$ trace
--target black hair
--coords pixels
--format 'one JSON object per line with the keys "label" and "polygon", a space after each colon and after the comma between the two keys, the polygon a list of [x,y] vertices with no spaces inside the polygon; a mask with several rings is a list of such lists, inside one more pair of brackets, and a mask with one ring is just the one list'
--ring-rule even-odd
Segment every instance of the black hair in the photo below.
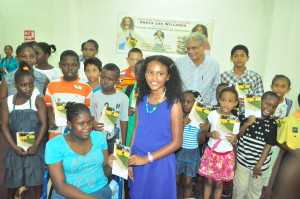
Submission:
{"label": "black hair", "polygon": [[11,45],[6,45],[5,44],[4,49],[7,47],[10,47],[12,51],[13,49]]}
{"label": "black hair", "polygon": [[138,48],[133,48],[131,49],[130,49],[128,53],[128,57],[129,57],[131,53],[137,53],[141,54],[142,58],[143,56],[143,55],[142,51]]}
{"label": "black hair", "polygon": [[164,37],[164,33],[162,32],[164,31],[158,30],[154,33],[154,36],[157,36],[157,33],[160,31],[162,33],[161,36],[163,39]]}
{"label": "black hair", "polygon": [[91,115],[89,108],[84,104],[80,103],[72,102],[67,102],[66,106],[65,107],[66,111],[67,121],[72,122],[74,119],[75,118],[79,115],[83,113],[89,113]]}
{"label": "black hair", "polygon": [[185,94],[189,93],[194,95],[194,98],[196,98],[200,96],[201,98],[201,95],[198,91],[194,90],[187,90],[183,92],[182,95],[183,96]]}
{"label": "black hair", "polygon": [[300,94],[299,92],[298,99],[298,106],[300,106]]}
{"label": "black hair", "polygon": [[192,32],[196,32],[198,27],[201,27],[203,31],[203,33],[207,38],[208,36],[207,27],[201,24],[198,24],[195,26],[194,27],[192,30]]}
{"label": "black hair", "polygon": [[102,63],[98,58],[94,57],[93,57],[91,58],[90,58],[84,61],[84,70],[86,70],[86,67],[89,63],[89,65],[93,65],[97,66],[97,67],[101,73],[102,67]]}
{"label": "black hair", "polygon": [[264,93],[261,98],[261,101],[265,100],[266,98],[270,96],[273,97],[277,98],[279,102],[279,100],[280,100],[278,96],[275,92],[269,91],[268,91]]}
{"label": "black hair", "polygon": [[61,61],[65,58],[64,57],[68,56],[72,56],[75,57],[78,62],[79,62],[79,57],[77,53],[75,51],[71,50],[66,50],[63,52],[62,53],[60,57],[60,62],[63,62]]}
{"label": "black hair", "polygon": [[236,52],[235,51],[239,50],[243,50],[246,54],[248,56],[249,56],[249,52],[247,47],[243,45],[239,44],[241,45],[237,45],[232,48],[231,52],[231,56],[234,56],[232,55]]}
{"label": "black hair", "polygon": [[50,54],[56,52],[56,46],[52,44],[52,45],[47,44],[49,43],[43,42],[39,42],[35,45],[41,48],[44,52],[44,53],[49,55],[50,56],[52,55]]}
{"label": "black hair", "polygon": [[221,83],[217,86],[216,90],[217,89],[222,86],[227,86],[228,88],[229,84],[227,83]]}
{"label": "black hair", "polygon": [[177,100],[181,101],[182,89],[182,83],[177,67],[171,58],[165,56],[159,55],[155,55],[146,58],[144,63],[141,68],[138,77],[137,89],[139,92],[139,96],[138,94],[137,102],[138,104],[143,101],[143,99],[145,96],[150,94],[151,90],[149,86],[146,81],[146,77],[145,76],[148,64],[153,61],[157,61],[161,63],[165,66],[167,67],[168,74],[169,76],[169,80],[165,82],[166,93],[165,95],[167,99],[168,107],[172,104],[173,104],[175,100]]}
{"label": "black hair", "polygon": [[222,90],[219,95],[219,99],[220,99],[223,93],[226,92],[230,92],[234,94],[235,96],[236,101],[238,101],[238,94],[236,90],[232,85],[231,87],[227,87],[223,89]]}
{"label": "black hair", "polygon": [[28,42],[24,42],[21,44],[25,44],[31,46],[33,49],[37,44],[39,42],[34,41],[30,41]]}
{"label": "black hair", "polygon": [[33,49],[31,50],[35,53],[33,54],[36,54],[34,49],[32,45],[28,43],[23,43],[17,47],[16,52],[17,57],[21,52],[22,51],[27,48]]}
{"label": "black hair", "polygon": [[25,61],[21,61],[20,63],[19,61],[19,66],[14,75],[14,81],[17,82],[23,77],[26,76],[31,76],[33,79],[34,81],[35,77],[34,76],[32,67],[30,67],[30,65]]}
{"label": "black hair", "polygon": [[130,22],[129,29],[134,30],[134,22],[132,18],[130,17],[124,17],[121,22],[120,26],[124,31],[125,29],[125,19],[130,19]]}
{"label": "black hair", "polygon": [[290,88],[291,84],[291,83],[290,79],[286,76],[281,74],[277,75],[276,74],[272,81],[272,87],[274,83],[277,79],[282,79],[280,78],[285,79],[286,79],[286,80],[288,83],[288,88]]}
{"label": "black hair", "polygon": [[82,49],[83,51],[85,44],[90,43],[92,43],[97,51],[98,51],[99,47],[98,43],[94,40],[93,39],[89,39],[88,41],[82,43],[81,47],[81,51]]}
{"label": "black hair", "polygon": [[103,70],[114,71],[116,74],[119,79],[120,74],[120,70],[118,66],[117,65],[112,63],[107,63],[109,64],[104,65],[102,69]]}
{"label": "black hair", "polygon": [[143,64],[144,64],[145,60],[139,60],[138,63],[137,61],[134,69],[134,73],[138,75],[138,74],[137,71],[138,73],[137,69],[138,67],[136,66],[140,66],[140,70]]}

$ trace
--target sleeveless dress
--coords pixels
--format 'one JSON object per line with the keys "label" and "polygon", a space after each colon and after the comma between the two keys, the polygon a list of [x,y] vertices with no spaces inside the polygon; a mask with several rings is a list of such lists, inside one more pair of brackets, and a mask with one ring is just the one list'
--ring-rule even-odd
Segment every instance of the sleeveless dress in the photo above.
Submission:
{"label": "sleeveless dress", "polygon": [[[4,158],[3,162],[5,169],[4,183],[6,187],[13,188],[18,188],[22,186],[37,186],[43,184],[44,160],[44,155],[45,143],[46,142],[42,141],[39,146],[36,155],[32,155],[23,157],[19,156],[10,148],[8,149]],[[14,96],[9,96],[7,100],[8,106],[13,106],[13,109],[9,116],[9,127],[12,138],[16,143],[16,132],[30,132],[34,130],[35,138],[37,138],[39,131],[40,123],[37,111],[33,110],[32,108],[35,104],[36,95],[30,98],[26,103],[20,106],[26,105],[29,108],[20,110],[15,108],[15,101],[12,103]]]}
{"label": "sleeveless dress", "polygon": [[[160,159],[142,166],[133,166],[134,183],[129,179],[130,195],[132,199],[157,199],[161,198],[176,199],[176,162],[174,153]],[[146,97],[144,97],[144,101],[138,104],[138,124],[132,148],[132,155],[148,156],[148,152],[153,153],[167,144],[171,142],[172,138],[171,125],[171,114],[172,104],[169,108],[166,100],[161,103],[154,112],[150,114],[146,112]],[[153,109],[155,105],[149,104],[149,110]]]}

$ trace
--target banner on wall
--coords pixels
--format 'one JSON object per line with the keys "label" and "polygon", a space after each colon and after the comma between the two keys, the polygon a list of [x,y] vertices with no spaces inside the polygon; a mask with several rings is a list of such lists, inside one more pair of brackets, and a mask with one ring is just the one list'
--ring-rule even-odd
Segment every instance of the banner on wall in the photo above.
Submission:
{"label": "banner on wall", "polygon": [[156,52],[172,54],[186,54],[185,37],[190,34],[192,30],[197,31],[203,34],[206,38],[207,42],[211,43],[211,38],[213,27],[213,21],[203,20],[193,20],[158,17],[145,16],[126,14],[119,14],[118,19],[117,48],[119,52],[126,52],[130,49],[135,47],[140,49],[144,52]]}
{"label": "banner on wall", "polygon": [[35,40],[35,31],[33,30],[24,30],[24,42],[36,41]]}

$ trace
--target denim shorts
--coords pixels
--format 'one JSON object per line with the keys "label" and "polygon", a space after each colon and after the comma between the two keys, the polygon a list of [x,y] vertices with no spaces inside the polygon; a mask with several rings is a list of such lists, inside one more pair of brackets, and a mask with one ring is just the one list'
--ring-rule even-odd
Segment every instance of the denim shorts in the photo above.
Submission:
{"label": "denim shorts", "polygon": [[[102,199],[111,199],[112,195],[112,192],[109,186],[110,185],[105,185],[105,186],[98,190],[94,192],[88,194],[91,195],[92,195]],[[53,189],[52,194],[52,195],[51,199],[68,199],[58,194],[55,190],[56,189]]]}

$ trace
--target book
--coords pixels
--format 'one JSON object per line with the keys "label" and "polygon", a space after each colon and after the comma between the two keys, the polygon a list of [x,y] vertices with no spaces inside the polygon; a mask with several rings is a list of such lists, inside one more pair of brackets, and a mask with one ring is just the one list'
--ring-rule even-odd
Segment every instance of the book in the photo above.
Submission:
{"label": "book", "polygon": [[260,118],[261,116],[261,96],[263,95],[256,93],[248,93],[247,95],[246,93],[245,102],[244,100],[245,106],[245,117],[250,117],[248,116],[253,115],[257,118]]}
{"label": "book", "polygon": [[115,109],[111,107],[110,108],[108,103],[106,103],[103,109],[101,116],[99,120],[99,123],[103,123],[104,125],[103,131],[106,131],[110,133],[114,133],[115,129],[115,125],[117,120],[119,116],[119,109]]}
{"label": "book", "polygon": [[236,116],[227,115],[221,114],[219,114],[218,123],[217,122],[216,132],[217,130],[220,134],[220,139],[226,139],[226,136],[231,132],[235,133],[235,134],[239,132],[239,123],[235,121],[237,120]]}
{"label": "book", "polygon": [[134,88],[134,93],[132,94],[132,98],[130,107],[135,108],[136,108],[136,104],[138,95],[138,91],[137,93],[136,88]]}
{"label": "book", "polygon": [[128,178],[128,159],[130,152],[130,147],[129,147],[122,145],[122,141],[118,139],[116,139],[116,141],[114,145],[114,156],[118,159],[114,160],[113,159],[112,170],[112,174],[119,176],[127,180]]}
{"label": "book", "polygon": [[27,149],[35,143],[35,135],[33,131],[31,132],[17,132],[16,134],[17,142],[17,146],[18,146],[22,147],[26,152],[27,150]]}
{"label": "book", "polygon": [[248,82],[236,82],[236,86],[235,87],[238,93],[238,98],[244,98],[246,94],[250,92],[250,83]]}
{"label": "book", "polygon": [[200,101],[196,100],[189,115],[190,121],[191,119],[190,125],[199,129],[201,127],[199,126],[202,122],[203,124],[207,119],[208,116],[211,111],[219,109],[219,107],[215,107],[207,105]]}

